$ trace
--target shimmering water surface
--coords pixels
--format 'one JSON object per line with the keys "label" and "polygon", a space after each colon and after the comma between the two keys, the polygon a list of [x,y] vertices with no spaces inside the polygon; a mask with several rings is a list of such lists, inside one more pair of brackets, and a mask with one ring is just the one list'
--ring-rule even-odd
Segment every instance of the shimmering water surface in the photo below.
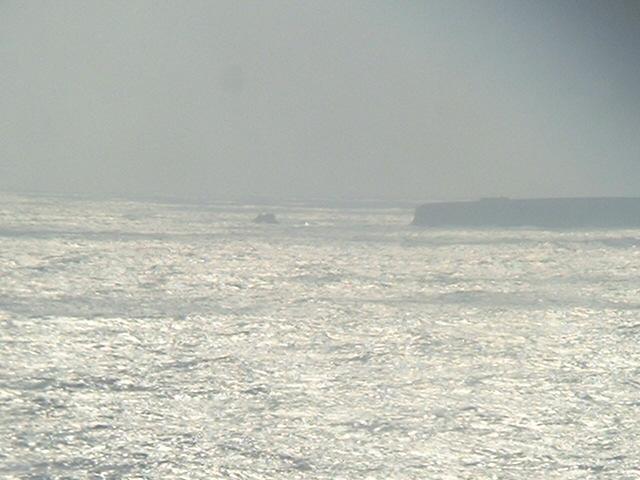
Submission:
{"label": "shimmering water surface", "polygon": [[280,225],[254,225],[255,207],[178,205],[10,196],[0,196],[0,478],[143,478],[486,479],[640,479],[640,231],[433,230],[410,228],[411,210],[350,210],[276,207]]}

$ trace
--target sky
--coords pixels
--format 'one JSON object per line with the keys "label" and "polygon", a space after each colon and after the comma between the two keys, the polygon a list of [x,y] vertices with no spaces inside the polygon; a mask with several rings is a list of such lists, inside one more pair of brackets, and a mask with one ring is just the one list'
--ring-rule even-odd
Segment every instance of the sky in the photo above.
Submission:
{"label": "sky", "polygon": [[0,1],[0,191],[70,193],[142,197],[155,196],[201,200],[276,199],[392,200],[425,201],[501,196],[518,197],[579,196],[640,196],[640,1],[554,0],[509,1],[487,0],[340,0],[40,1]]}

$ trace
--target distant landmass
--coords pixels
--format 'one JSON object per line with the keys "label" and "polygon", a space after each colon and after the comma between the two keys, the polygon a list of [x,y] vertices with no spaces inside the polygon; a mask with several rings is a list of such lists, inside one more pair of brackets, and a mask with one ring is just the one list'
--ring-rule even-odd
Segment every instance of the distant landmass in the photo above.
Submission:
{"label": "distant landmass", "polygon": [[489,198],[473,201],[468,201],[433,203],[424,204],[416,208],[413,224],[418,226],[441,227],[533,227],[558,229],[571,228],[640,228],[640,198],[596,197],[594,198],[551,198],[529,199]]}

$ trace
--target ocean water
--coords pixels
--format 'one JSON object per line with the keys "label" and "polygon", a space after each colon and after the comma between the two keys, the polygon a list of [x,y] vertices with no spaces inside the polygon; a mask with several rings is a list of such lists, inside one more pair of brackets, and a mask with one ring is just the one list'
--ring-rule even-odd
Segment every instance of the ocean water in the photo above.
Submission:
{"label": "ocean water", "polygon": [[287,206],[272,208],[282,222],[278,225],[255,225],[250,221],[260,208],[225,205],[201,206],[18,196],[0,195],[0,477],[4,479],[271,479],[640,479],[640,231],[433,230],[410,227],[412,211],[397,209],[328,209]]}

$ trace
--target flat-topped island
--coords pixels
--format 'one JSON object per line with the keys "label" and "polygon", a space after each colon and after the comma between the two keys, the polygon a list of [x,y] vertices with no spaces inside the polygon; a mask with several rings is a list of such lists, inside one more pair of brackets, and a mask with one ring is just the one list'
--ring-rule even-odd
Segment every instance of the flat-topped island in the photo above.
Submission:
{"label": "flat-topped island", "polygon": [[474,201],[442,202],[429,203],[417,206],[412,224],[420,226],[433,227],[464,227],[479,228],[502,227],[528,227],[562,229],[567,228],[640,228],[640,198],[612,197],[552,198],[530,199],[490,198]]}

